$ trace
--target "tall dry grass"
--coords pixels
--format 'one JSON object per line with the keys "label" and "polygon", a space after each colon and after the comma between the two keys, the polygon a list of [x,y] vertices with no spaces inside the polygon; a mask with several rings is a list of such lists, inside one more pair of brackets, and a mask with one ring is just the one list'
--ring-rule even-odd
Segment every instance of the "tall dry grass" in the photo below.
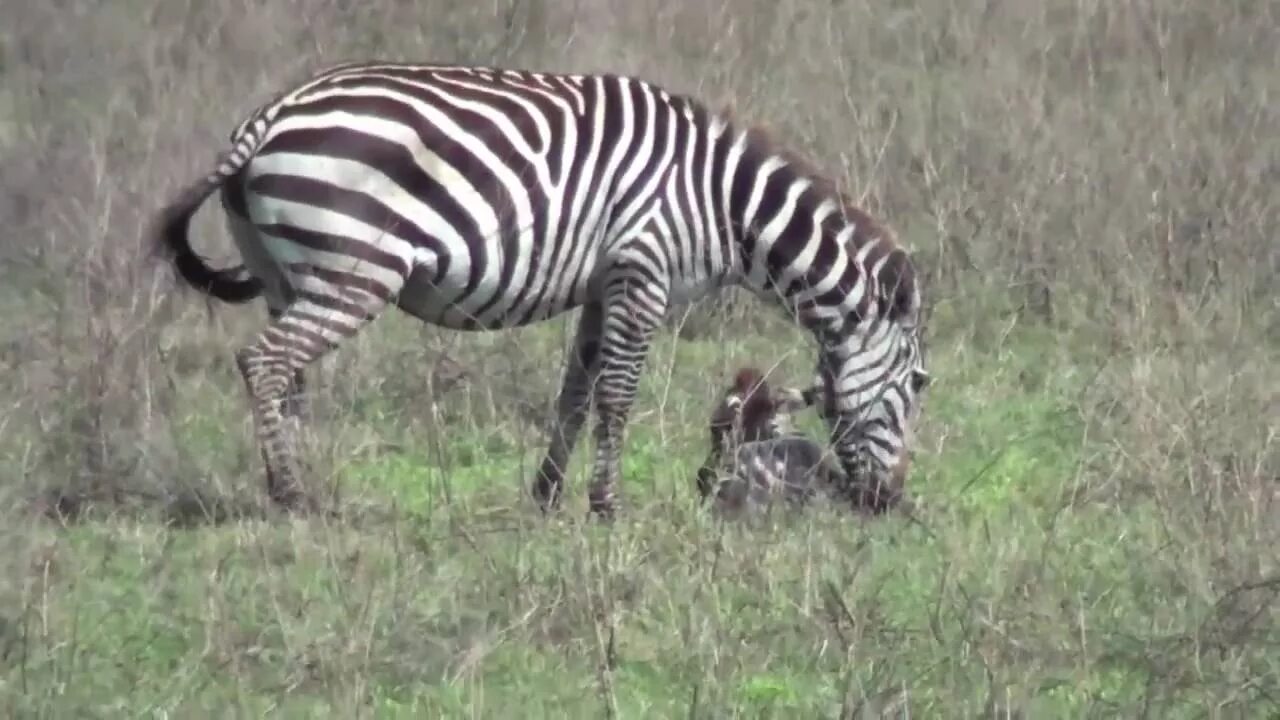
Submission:
{"label": "tall dry grass", "polygon": [[[880,10],[847,3],[605,2],[384,3],[375,9],[334,0],[289,3],[59,3],[6,9],[0,135],[0,211],[7,220],[3,245],[5,450],[21,480],[5,487],[57,486],[65,495],[120,499],[127,488],[181,486],[185,463],[166,435],[167,418],[193,409],[176,407],[174,388],[202,371],[226,383],[225,358],[259,318],[224,314],[205,327],[189,297],[175,297],[144,256],[140,230],[170,190],[204,170],[239,116],[283,84],[320,65],[344,59],[377,56],[639,73],[776,127],[900,232],[918,255],[937,332],[983,335],[1000,316],[1041,323],[1074,343],[1104,349],[1114,362],[1100,377],[1096,403],[1112,416],[1119,476],[1112,490],[1161,492],[1172,477],[1204,485],[1206,499],[1229,491],[1264,497],[1275,480],[1277,297],[1276,189],[1280,175],[1274,3],[1119,2],[941,3]],[[214,212],[203,212],[195,233],[219,260],[234,259]]]}

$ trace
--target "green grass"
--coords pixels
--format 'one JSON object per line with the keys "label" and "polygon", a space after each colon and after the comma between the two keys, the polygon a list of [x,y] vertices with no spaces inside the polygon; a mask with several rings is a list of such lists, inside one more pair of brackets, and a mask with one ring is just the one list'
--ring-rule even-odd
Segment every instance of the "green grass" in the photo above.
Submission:
{"label": "green grass", "polygon": [[[385,450],[362,451],[341,467],[341,495],[354,503],[394,505],[397,512],[335,521],[274,519],[181,530],[126,516],[63,529],[31,524],[5,574],[21,581],[10,588],[0,698],[13,714],[109,716],[222,716],[229,707],[246,716],[505,717],[594,717],[612,702],[620,717],[828,717],[852,707],[927,717],[983,715],[1007,707],[1036,718],[1136,713],[1149,704],[1163,717],[1195,717],[1207,702],[1261,701],[1246,688],[1276,683],[1275,627],[1252,623],[1255,643],[1213,648],[1223,617],[1211,551],[1170,535],[1171,514],[1149,501],[1124,506],[1073,501],[1093,471],[1088,460],[1106,449],[1074,409],[1098,368],[1074,360],[1037,332],[1014,330],[999,344],[980,349],[958,338],[935,343],[926,435],[910,488],[924,506],[918,523],[898,518],[865,523],[827,509],[722,524],[694,506],[691,479],[703,452],[703,409],[691,402],[636,422],[626,461],[628,512],[611,531],[585,521],[581,494],[588,450],[580,452],[565,514],[543,522],[520,494],[540,441],[509,423],[447,429],[448,470],[385,409],[345,423],[343,437],[383,437]],[[181,429],[193,457],[252,456],[233,418],[240,409],[232,387],[216,407],[219,421],[192,415]],[[676,357],[671,383],[696,398],[724,352],[749,358],[761,339],[730,346],[664,340],[655,357]],[[666,383],[660,366],[647,377],[637,412],[652,411]],[[256,484],[258,466],[250,462],[245,481]]]}

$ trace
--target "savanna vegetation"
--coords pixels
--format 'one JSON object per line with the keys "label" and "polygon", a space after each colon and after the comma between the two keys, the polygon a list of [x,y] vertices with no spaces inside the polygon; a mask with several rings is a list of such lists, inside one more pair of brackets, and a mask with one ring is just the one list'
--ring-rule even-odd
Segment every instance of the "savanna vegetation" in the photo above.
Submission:
{"label": "savanna vegetation", "polygon": [[[1280,715],[1280,242],[1280,5],[1270,0],[1057,0],[879,3],[747,0],[403,1],[53,0],[0,7],[0,650],[0,712],[11,717],[1089,717],[1236,718]],[[336,517],[286,517],[270,512],[233,350],[261,326],[262,307],[208,308],[146,257],[142,228],[175,188],[204,172],[243,112],[319,65],[371,56],[637,73],[767,125],[835,177],[911,246],[924,276],[931,374],[910,486],[916,513],[867,521],[825,508],[723,523],[698,506],[693,476],[706,451],[706,417],[734,368],[756,363],[784,382],[803,383],[813,365],[809,339],[751,299],[730,294],[675,316],[651,356],[625,454],[626,511],[610,529],[586,519],[584,485],[590,442],[579,445],[565,513],[544,520],[525,494],[542,451],[573,316],[517,332],[468,335],[437,330],[391,313],[313,373],[308,483],[341,511]],[[236,261],[213,202],[196,219],[197,247],[223,265]]]}

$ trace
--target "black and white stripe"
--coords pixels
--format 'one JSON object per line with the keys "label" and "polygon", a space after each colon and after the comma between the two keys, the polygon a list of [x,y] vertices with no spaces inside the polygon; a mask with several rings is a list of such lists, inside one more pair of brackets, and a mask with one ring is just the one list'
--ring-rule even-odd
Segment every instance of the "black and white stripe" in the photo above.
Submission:
{"label": "black and white stripe", "polygon": [[[564,467],[594,398],[598,417],[591,503],[597,512],[612,512],[623,434],[651,339],[669,308],[733,283],[747,286],[797,318],[819,340],[825,406],[849,480],[877,479],[898,462],[922,369],[916,322],[920,301],[911,262],[886,231],[844,199],[835,187],[758,132],[639,79],[609,75],[561,75],[487,68],[352,62],[320,73],[256,110],[237,127],[213,174],[185,190],[161,213],[155,239],[186,282],[229,302],[264,296],[271,312],[267,329],[235,355],[253,401],[255,424],[273,497],[287,505],[300,498],[296,474],[281,424],[306,367],[393,304],[427,323],[463,330],[495,330],[537,322],[580,307],[576,349],[563,377],[558,423],[534,488],[545,508],[558,503]],[[189,218],[218,189],[244,266],[213,270],[194,253],[187,236]]]}

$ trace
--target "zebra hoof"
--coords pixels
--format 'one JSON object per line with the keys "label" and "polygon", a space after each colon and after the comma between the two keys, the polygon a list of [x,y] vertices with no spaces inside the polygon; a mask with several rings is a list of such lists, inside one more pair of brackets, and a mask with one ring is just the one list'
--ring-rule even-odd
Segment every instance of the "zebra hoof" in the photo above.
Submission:
{"label": "zebra hoof", "polygon": [[588,517],[596,519],[606,524],[611,524],[616,519],[617,511],[616,503],[610,498],[604,498],[590,497]]}
{"label": "zebra hoof", "polygon": [[550,481],[544,477],[539,477],[531,486],[530,493],[540,512],[544,515],[549,515],[559,510],[561,495],[559,484]]}
{"label": "zebra hoof", "polygon": [[311,514],[318,510],[318,505],[307,495],[300,493],[292,493],[287,495],[275,496],[271,498],[273,502],[278,508],[287,513],[293,515],[300,515]]}
{"label": "zebra hoof", "polygon": [[319,509],[318,502],[295,486],[287,486],[283,487],[269,482],[268,496],[275,507],[288,514],[311,514]]}
{"label": "zebra hoof", "polygon": [[865,487],[856,490],[854,496],[854,507],[858,512],[875,517],[884,515],[901,508],[904,498],[903,493],[895,489],[881,486]]}

